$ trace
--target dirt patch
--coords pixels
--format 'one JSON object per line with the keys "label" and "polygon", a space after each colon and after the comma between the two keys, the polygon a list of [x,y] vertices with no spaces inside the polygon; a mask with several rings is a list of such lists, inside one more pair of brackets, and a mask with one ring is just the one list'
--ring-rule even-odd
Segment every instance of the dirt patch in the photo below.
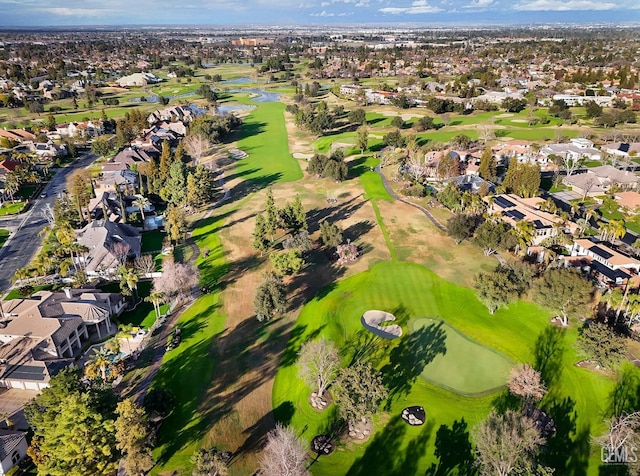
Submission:
{"label": "dirt patch", "polygon": [[509,118],[514,116],[514,114],[508,113],[502,113],[504,114],[496,115],[495,118]]}

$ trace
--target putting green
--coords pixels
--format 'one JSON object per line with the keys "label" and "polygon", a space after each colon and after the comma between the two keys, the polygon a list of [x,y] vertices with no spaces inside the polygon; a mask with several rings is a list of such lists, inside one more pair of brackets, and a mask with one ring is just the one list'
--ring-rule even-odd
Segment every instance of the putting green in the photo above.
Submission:
{"label": "putting green", "polygon": [[[440,327],[445,333],[444,344],[446,351],[435,356],[432,361],[427,364],[420,375],[427,381],[464,395],[473,395],[493,391],[506,384],[512,364],[505,356],[474,341],[444,322]],[[409,327],[410,333],[432,325],[437,321],[426,318],[417,318],[409,320]]]}

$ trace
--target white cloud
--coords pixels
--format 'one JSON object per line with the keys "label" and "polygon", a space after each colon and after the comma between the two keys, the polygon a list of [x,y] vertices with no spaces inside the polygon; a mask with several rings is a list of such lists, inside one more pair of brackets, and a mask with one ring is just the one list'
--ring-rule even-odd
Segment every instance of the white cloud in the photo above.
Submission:
{"label": "white cloud", "polygon": [[107,13],[112,13],[108,10],[104,10],[92,8],[76,8],[54,7],[47,7],[45,8],[38,8],[38,12],[39,11],[47,13],[54,15],[71,17],[75,16],[82,17],[98,17],[103,16]]}
{"label": "white cloud", "polygon": [[443,10],[436,6],[429,5],[426,0],[416,0],[412,2],[411,6],[405,7],[386,7],[378,9],[381,13],[394,14],[392,15],[405,14],[418,14],[433,13],[442,12]]}
{"label": "white cloud", "polygon": [[338,13],[328,12],[324,10],[323,11],[314,13],[311,13],[310,16],[317,17],[342,17],[349,16],[353,14],[353,12],[342,12]]}
{"label": "white cloud", "polygon": [[494,0],[472,0],[470,4],[462,6],[463,9],[484,9],[494,4]]}
{"label": "white cloud", "polygon": [[596,10],[600,11],[605,10],[613,10],[619,8],[620,5],[613,3],[600,2],[593,0],[571,0],[567,1],[561,0],[535,0],[531,2],[515,4],[514,8],[515,10],[526,11],[564,11],[587,10]]}

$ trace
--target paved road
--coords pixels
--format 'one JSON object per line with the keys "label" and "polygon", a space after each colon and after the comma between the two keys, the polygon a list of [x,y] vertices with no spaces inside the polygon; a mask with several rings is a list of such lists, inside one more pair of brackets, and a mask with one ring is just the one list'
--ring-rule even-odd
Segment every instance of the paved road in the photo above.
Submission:
{"label": "paved road", "polygon": [[10,229],[11,234],[4,246],[0,250],[0,291],[7,291],[11,285],[10,279],[14,275],[16,270],[27,265],[41,245],[43,239],[38,235],[47,223],[41,213],[46,204],[53,206],[56,196],[65,189],[65,182],[68,175],[77,169],[86,167],[92,163],[97,157],[91,153],[87,153],[68,166],[58,171],[44,189],[48,197],[35,199],[29,211],[16,217],[0,219],[0,228]]}

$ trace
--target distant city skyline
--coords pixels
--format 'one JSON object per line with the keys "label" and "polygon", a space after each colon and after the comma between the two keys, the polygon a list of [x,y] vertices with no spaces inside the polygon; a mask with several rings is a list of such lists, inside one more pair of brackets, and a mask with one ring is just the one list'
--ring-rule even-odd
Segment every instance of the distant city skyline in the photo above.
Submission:
{"label": "distant city skyline", "polygon": [[0,0],[0,27],[108,25],[165,25],[274,24],[363,23],[398,22],[418,22],[436,25],[442,23],[502,25],[544,23],[605,23],[640,22],[640,0],[622,0],[615,2],[611,0],[243,0],[238,1],[226,0],[103,0],[99,2],[88,2],[84,0]]}

